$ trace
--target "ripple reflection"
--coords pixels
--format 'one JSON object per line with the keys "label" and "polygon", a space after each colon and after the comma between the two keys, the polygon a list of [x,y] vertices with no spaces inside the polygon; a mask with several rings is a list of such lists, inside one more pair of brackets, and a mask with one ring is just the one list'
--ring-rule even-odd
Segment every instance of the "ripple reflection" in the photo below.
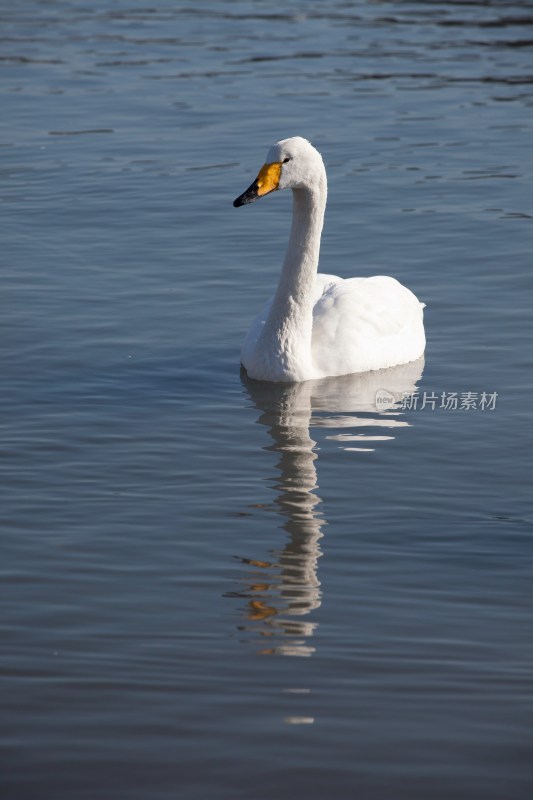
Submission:
{"label": "ripple reflection", "polygon": [[[288,534],[283,548],[270,551],[270,558],[238,557],[247,570],[241,581],[241,589],[226,595],[246,599],[240,630],[250,632],[255,642],[261,637],[260,654],[310,657],[316,650],[312,640],[319,623],[310,616],[321,604],[321,585],[318,576],[318,561],[322,554],[320,543],[326,521],[318,493],[316,441],[310,436],[310,428],[343,429],[342,433],[325,436],[345,451],[371,451],[394,437],[390,431],[410,424],[398,418],[398,401],[406,394],[414,392],[423,372],[424,359],[392,369],[289,385],[258,382],[248,378],[243,370],[241,377],[246,391],[254,405],[260,412],[257,422],[267,428],[272,444],[266,448],[279,454],[276,478],[269,478],[276,493],[274,508],[283,521],[281,527]],[[376,396],[381,397],[385,391],[391,399],[386,411],[377,411]],[[377,427],[390,429],[388,435],[376,435],[372,431]],[[362,444],[372,443],[372,447],[354,447],[353,443]],[[351,428],[357,429],[356,435],[344,431]]]}

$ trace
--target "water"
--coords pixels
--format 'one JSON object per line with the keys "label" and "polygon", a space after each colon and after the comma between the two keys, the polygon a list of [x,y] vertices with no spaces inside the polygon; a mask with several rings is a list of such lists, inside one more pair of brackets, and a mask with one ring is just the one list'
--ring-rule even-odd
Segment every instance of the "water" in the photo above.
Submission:
{"label": "water", "polygon": [[[432,3],[368,2],[94,2],[30,0],[2,6],[1,19],[2,120],[2,373],[3,797],[223,800],[236,798],[525,800],[531,796],[531,449],[527,439],[531,413],[530,299],[533,204],[533,4],[526,2]],[[250,184],[273,141],[296,133],[310,138],[323,153],[331,186],[321,258],[322,270],[341,275],[393,274],[427,303],[425,362],[391,371],[284,388],[253,383],[239,373],[238,350],[249,321],[275,285],[289,225],[290,196],[281,194],[236,211],[230,202]],[[474,408],[441,409],[453,394],[476,393]],[[376,409],[376,391],[392,392],[395,406]],[[416,410],[400,399],[418,390]]]}

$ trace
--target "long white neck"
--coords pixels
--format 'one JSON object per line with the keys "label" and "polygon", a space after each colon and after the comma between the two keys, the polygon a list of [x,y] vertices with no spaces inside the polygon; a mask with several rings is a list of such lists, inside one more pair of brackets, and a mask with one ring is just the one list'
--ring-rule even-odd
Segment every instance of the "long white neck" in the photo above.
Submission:
{"label": "long white neck", "polygon": [[261,335],[262,343],[283,368],[284,372],[294,380],[299,380],[303,370],[308,375],[311,356],[312,317],[314,287],[319,259],[320,242],[327,196],[327,183],[325,173],[314,186],[293,190],[293,216],[290,237],[280,279],[270,312]]}

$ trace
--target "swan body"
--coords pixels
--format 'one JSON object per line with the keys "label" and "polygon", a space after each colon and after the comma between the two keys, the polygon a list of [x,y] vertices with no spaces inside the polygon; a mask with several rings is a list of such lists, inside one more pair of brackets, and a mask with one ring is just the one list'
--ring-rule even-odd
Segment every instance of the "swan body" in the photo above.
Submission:
{"label": "swan body", "polygon": [[269,152],[266,162],[253,184],[233,204],[238,207],[279,189],[291,188],[293,192],[293,218],[289,242],[276,293],[264,306],[253,322],[243,344],[241,361],[250,377],[257,380],[280,382],[297,382],[382,369],[415,361],[423,354],[425,347],[422,304],[412,292],[392,277],[382,276],[343,279],[334,275],[317,274],[320,243],[327,193],[326,173],[321,156],[309,142],[299,136],[279,141]]}

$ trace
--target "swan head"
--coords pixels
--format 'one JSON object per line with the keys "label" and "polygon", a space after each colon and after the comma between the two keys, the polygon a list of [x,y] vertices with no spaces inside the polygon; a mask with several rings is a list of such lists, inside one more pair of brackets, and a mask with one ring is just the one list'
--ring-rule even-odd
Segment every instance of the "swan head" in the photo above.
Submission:
{"label": "swan head", "polygon": [[266,160],[257,177],[250,187],[233,202],[234,208],[253,202],[261,197],[281,189],[299,189],[312,188],[325,179],[325,170],[321,155],[307,140],[301,137],[292,137],[280,141],[269,149]]}

